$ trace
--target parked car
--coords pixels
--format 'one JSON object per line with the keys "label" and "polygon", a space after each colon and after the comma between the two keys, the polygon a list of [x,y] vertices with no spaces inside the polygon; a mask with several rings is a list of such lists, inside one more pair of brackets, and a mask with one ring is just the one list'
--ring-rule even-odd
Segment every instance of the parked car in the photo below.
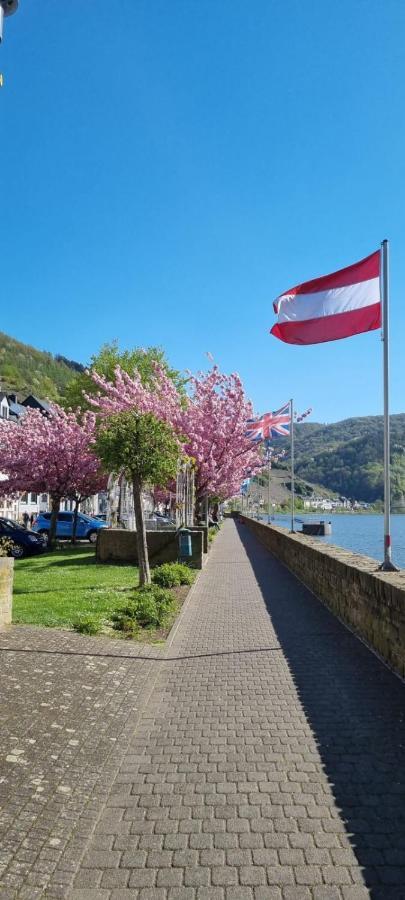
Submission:
{"label": "parked car", "polygon": [[13,544],[10,555],[17,559],[26,556],[41,553],[46,549],[46,544],[40,535],[28,530],[18,523],[13,520],[1,517],[0,520],[0,538],[7,538],[11,540]]}
{"label": "parked car", "polygon": [[156,530],[167,526],[175,526],[175,521],[165,515],[158,512],[155,512],[145,519],[146,529]]}
{"label": "parked car", "polygon": [[[96,542],[98,529],[107,527],[105,522],[99,519],[88,516],[83,513],[78,512],[76,536],[79,539],[88,539],[92,544]],[[57,519],[57,524],[56,537],[68,539],[72,537],[74,512],[59,512]],[[44,540],[48,540],[50,527],[51,513],[48,512],[44,513],[39,513],[33,524],[33,530],[37,533],[43,536]]]}

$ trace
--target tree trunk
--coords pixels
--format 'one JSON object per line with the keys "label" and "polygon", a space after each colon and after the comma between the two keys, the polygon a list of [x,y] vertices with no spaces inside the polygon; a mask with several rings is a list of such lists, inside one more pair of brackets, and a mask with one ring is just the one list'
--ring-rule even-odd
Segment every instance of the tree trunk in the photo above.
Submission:
{"label": "tree trunk", "polygon": [[139,579],[140,585],[150,584],[151,582],[145,524],[144,519],[141,495],[142,482],[135,474],[132,478],[132,483],[135,515],[137,543],[139,574]]}
{"label": "tree trunk", "polygon": [[57,518],[60,508],[60,503],[61,501],[59,497],[51,496],[51,515],[49,535],[48,548],[52,550],[55,548],[56,538],[57,522]]}
{"label": "tree trunk", "polygon": [[76,497],[75,502],[73,521],[72,534],[71,543],[74,544],[76,543],[77,524],[78,520],[78,509],[80,500]]}

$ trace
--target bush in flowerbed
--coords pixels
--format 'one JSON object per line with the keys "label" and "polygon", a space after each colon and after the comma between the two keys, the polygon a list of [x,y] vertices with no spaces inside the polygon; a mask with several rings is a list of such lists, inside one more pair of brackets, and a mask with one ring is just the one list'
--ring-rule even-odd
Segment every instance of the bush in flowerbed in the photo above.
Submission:
{"label": "bush in flowerbed", "polygon": [[153,583],[163,588],[168,588],[183,585],[191,585],[193,582],[195,577],[194,573],[187,565],[180,563],[164,563],[154,569],[152,576]]}
{"label": "bush in flowerbed", "polygon": [[134,634],[141,628],[158,628],[164,626],[175,612],[177,608],[176,598],[168,591],[152,583],[136,589],[133,599],[123,607],[115,611],[111,617],[114,629]]}
{"label": "bush in flowerbed", "polygon": [[100,632],[101,628],[101,622],[100,617],[89,613],[80,615],[72,622],[73,630],[79,633],[90,635],[94,635]]}

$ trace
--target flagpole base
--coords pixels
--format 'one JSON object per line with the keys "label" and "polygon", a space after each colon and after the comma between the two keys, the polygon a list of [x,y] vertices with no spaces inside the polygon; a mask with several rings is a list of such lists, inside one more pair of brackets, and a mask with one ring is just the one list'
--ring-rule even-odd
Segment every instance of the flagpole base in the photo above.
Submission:
{"label": "flagpole base", "polygon": [[378,571],[387,572],[399,572],[400,568],[395,565],[391,560],[384,560],[378,568]]}

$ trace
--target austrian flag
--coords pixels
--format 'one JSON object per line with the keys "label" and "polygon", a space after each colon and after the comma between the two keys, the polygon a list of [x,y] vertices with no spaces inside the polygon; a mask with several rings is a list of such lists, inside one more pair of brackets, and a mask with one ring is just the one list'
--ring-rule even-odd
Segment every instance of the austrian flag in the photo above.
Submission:
{"label": "austrian flag", "polygon": [[333,273],[299,285],[280,295],[274,303],[274,309],[278,318],[270,333],[286,343],[303,345],[332,341],[380,328],[381,323],[380,280],[380,252],[377,251],[359,262]]}

